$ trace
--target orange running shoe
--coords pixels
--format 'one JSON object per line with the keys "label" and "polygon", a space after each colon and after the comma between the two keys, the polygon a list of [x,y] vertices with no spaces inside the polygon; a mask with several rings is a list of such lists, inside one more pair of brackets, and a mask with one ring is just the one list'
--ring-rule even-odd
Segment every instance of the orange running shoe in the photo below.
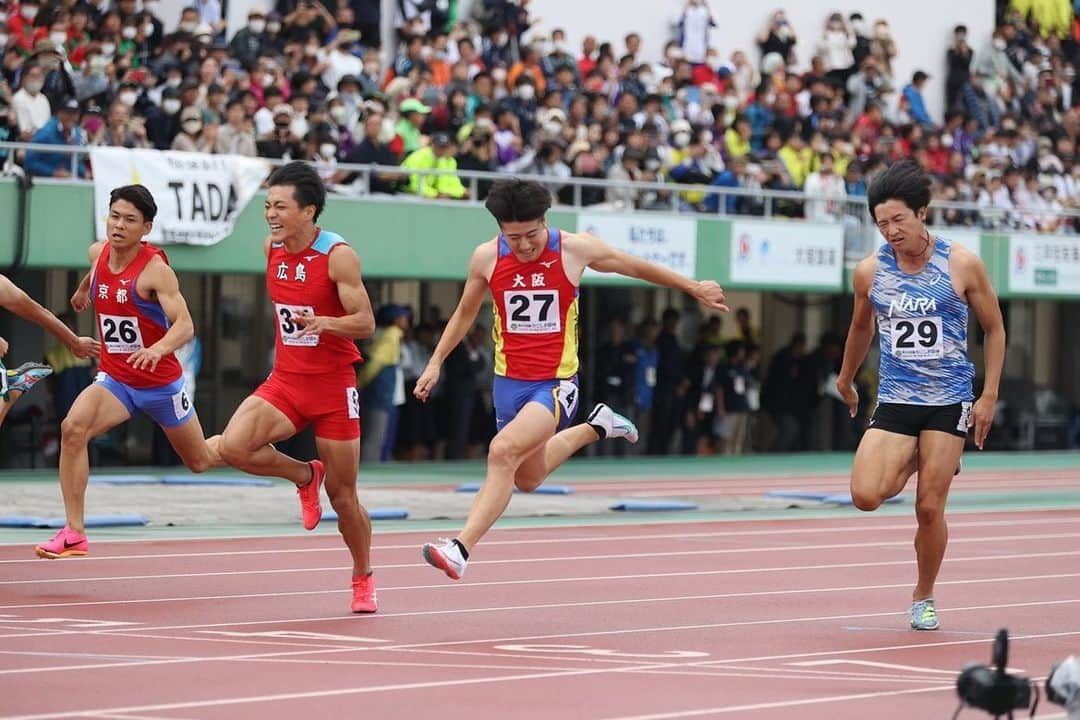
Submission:
{"label": "orange running shoe", "polygon": [[353,595],[351,605],[351,611],[354,613],[375,613],[377,609],[376,584],[373,573],[367,575],[354,577],[352,581],[352,587]]}
{"label": "orange running shoe", "polygon": [[316,528],[322,518],[322,509],[320,501],[320,490],[323,483],[325,472],[323,463],[319,460],[313,460],[308,463],[312,471],[312,478],[309,483],[297,489],[300,500],[303,526],[307,530],[312,530]]}
{"label": "orange running shoe", "polygon": [[83,534],[77,532],[65,526],[50,540],[36,546],[35,551],[40,558],[47,559],[58,559],[68,557],[84,556],[88,554],[88,538]]}

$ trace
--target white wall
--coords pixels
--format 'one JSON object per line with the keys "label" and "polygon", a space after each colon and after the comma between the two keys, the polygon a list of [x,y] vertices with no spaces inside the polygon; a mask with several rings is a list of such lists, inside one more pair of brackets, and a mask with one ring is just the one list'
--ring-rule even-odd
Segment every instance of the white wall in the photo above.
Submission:
{"label": "white wall", "polygon": [[[709,0],[720,25],[711,34],[712,45],[726,58],[734,49],[745,49],[755,60],[759,57],[754,37],[774,10],[783,7],[799,38],[796,53],[800,71],[808,66],[828,14],[835,10],[847,15],[858,10],[871,25],[879,16],[889,22],[898,46],[898,55],[893,64],[898,90],[908,83],[914,70],[923,69],[932,76],[925,94],[931,114],[940,121],[943,103],[945,52],[952,38],[952,27],[964,23],[969,29],[969,42],[977,54],[988,41],[993,28],[994,4],[991,0],[954,0],[950,3],[921,0],[899,3],[894,0],[861,0],[857,2],[834,4],[817,0],[795,0],[785,3],[742,6],[730,0]],[[635,31],[642,35],[644,60],[658,58],[664,44],[672,35],[671,23],[683,6],[682,0],[533,0],[530,5],[533,15],[542,19],[538,27],[546,33],[557,27],[565,28],[570,42],[576,49],[585,35],[591,34],[613,43],[617,56],[623,50],[622,39],[628,32]]]}

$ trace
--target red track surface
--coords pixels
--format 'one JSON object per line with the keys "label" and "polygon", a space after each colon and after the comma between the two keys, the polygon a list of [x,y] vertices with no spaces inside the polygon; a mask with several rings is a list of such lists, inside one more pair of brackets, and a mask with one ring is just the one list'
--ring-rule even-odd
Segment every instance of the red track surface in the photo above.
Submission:
{"label": "red track surface", "polygon": [[950,717],[957,699],[952,685],[959,669],[970,659],[988,663],[994,631],[1006,625],[1013,636],[1010,666],[1044,677],[1052,663],[1080,649],[1080,511],[957,514],[937,596],[944,630],[932,634],[907,631],[905,613],[914,576],[911,517],[863,515],[834,519],[603,526],[496,531],[478,548],[465,579],[455,584],[421,562],[418,547],[429,536],[412,533],[379,533],[375,553],[381,611],[375,616],[348,615],[348,557],[336,536],[94,544],[91,558],[53,562],[30,560],[31,547],[0,547],[0,716],[41,718],[307,718],[330,717],[397,718],[762,718],[897,719]]}

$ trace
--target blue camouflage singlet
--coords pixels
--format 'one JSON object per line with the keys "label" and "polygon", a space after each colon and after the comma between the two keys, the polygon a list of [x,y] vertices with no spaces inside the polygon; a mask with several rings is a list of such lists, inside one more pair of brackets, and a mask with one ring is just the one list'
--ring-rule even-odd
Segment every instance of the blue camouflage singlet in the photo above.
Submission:
{"label": "blue camouflage singlet", "polygon": [[974,367],[967,354],[968,305],[954,290],[949,269],[950,242],[937,236],[932,257],[920,272],[910,275],[899,268],[892,248],[886,243],[879,249],[870,298],[876,312],[880,342],[880,377],[878,402],[920,405],[944,405],[973,400]]}

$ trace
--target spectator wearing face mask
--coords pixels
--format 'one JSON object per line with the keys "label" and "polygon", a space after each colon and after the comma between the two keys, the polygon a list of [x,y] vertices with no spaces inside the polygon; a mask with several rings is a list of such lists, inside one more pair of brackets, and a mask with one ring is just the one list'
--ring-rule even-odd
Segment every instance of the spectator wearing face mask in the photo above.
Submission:
{"label": "spectator wearing face mask", "polygon": [[198,107],[189,106],[182,109],[180,115],[180,131],[173,140],[171,150],[181,151],[209,153],[215,152],[214,142],[216,138],[214,132],[207,132],[203,119],[202,112]]}
{"label": "spectator wearing face mask", "polygon": [[248,14],[247,25],[239,30],[233,37],[229,44],[229,55],[243,66],[247,67],[255,63],[257,58],[272,51],[270,39],[266,31],[267,22],[264,12],[258,8],[252,8]]}
{"label": "spectator wearing face mask", "polygon": [[52,111],[49,101],[42,92],[45,75],[44,70],[40,65],[30,64],[23,73],[20,84],[20,89],[12,96],[12,109],[15,115],[20,140],[27,141],[41,128],[47,123],[52,116]]}
{"label": "spectator wearing face mask", "polygon": [[41,37],[37,32],[34,26],[34,22],[40,10],[40,0],[22,0],[22,2],[9,5],[8,14],[8,44],[16,47],[24,57],[30,54],[34,48],[35,42]]}
{"label": "spectator wearing face mask", "polygon": [[805,212],[806,220],[822,222],[836,222],[841,216],[847,194],[843,178],[835,172],[833,155],[828,152],[817,155],[819,169],[809,174],[805,180],[804,191],[813,198],[806,201]]}

